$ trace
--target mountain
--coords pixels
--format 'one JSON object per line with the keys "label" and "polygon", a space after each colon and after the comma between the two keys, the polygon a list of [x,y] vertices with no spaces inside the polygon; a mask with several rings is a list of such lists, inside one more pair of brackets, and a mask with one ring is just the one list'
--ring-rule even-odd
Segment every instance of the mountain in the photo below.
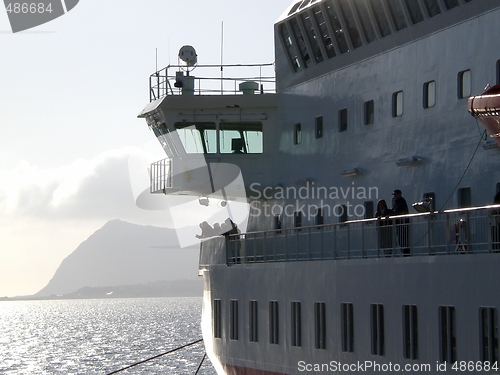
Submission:
{"label": "mountain", "polygon": [[65,295],[74,293],[83,288],[95,288],[134,285],[184,280],[195,280],[199,279],[197,270],[199,254],[199,249],[193,247],[184,249],[180,249],[176,238],[175,231],[171,229],[137,225],[118,220],[114,220],[107,223],[76,248],[61,264],[48,284],[34,296],[39,297],[47,297],[57,295]]}

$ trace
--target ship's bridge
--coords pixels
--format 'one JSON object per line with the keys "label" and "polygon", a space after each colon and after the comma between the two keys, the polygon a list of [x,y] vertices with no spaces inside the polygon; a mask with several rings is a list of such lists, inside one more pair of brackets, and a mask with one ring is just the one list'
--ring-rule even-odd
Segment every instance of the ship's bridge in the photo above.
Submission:
{"label": "ship's bridge", "polygon": [[[277,97],[275,91],[274,64],[255,64],[251,65],[198,65],[190,67],[183,65],[169,66],[150,75],[150,102],[138,116],[146,119],[150,128],[155,134],[168,157],[151,165],[151,193],[208,194],[226,185],[241,172],[244,177],[246,189],[253,183],[265,184],[264,176],[270,176],[265,169],[271,159],[272,130],[276,115]],[[196,77],[192,74],[196,67]],[[221,170],[232,171],[228,174]]]}

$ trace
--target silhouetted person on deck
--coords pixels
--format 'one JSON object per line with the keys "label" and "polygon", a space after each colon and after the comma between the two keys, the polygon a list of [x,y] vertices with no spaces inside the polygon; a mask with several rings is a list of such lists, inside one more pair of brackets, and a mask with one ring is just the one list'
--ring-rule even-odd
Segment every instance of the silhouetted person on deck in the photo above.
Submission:
{"label": "silhouetted person on deck", "polygon": [[387,204],[385,200],[382,199],[377,202],[377,210],[374,216],[378,219],[377,223],[378,231],[379,248],[383,250],[386,256],[390,256],[392,253],[392,220],[387,219],[387,217],[393,214],[392,210],[388,208]]}
{"label": "silhouetted person on deck", "polygon": [[[406,256],[410,256],[409,239],[409,221],[408,217],[403,219],[396,219],[396,231],[399,245],[402,249],[403,254]],[[401,190],[397,189],[392,193],[393,197],[393,208],[392,206],[393,215],[405,215],[409,213],[408,208],[407,202],[402,196]]]}

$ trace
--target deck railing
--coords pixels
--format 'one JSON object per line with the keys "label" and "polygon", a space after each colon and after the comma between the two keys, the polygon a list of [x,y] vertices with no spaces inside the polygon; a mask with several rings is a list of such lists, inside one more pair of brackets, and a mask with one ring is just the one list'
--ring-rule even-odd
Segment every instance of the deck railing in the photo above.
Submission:
{"label": "deck railing", "polygon": [[226,243],[227,264],[273,262],[308,261],[332,259],[346,259],[441,255],[500,252],[500,206],[486,206],[477,208],[450,210],[441,212],[399,216],[395,216],[385,219],[371,219],[332,224],[318,225],[296,228],[286,228],[268,231],[252,232],[228,236]]}
{"label": "deck railing", "polygon": [[171,159],[164,159],[150,164],[150,193],[154,193],[165,192],[165,189],[172,187],[172,181]]}
{"label": "deck railing", "polygon": [[[194,70],[190,70],[189,75],[194,78],[193,95],[229,95],[242,94],[239,90],[239,84],[248,81],[253,81],[259,84],[259,93],[274,93],[276,89],[274,63],[266,64],[250,64],[244,65],[240,64],[230,65],[197,65]],[[150,102],[164,97],[170,95],[183,95],[183,89],[174,85],[178,80],[177,72],[184,72],[184,80],[187,76],[186,67],[178,65],[170,65],[152,74],[149,79],[150,93]]]}

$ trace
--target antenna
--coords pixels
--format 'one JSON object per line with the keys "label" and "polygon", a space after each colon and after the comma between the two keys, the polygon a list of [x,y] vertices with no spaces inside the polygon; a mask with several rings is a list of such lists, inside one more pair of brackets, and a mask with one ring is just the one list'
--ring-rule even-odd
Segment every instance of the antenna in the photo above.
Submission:
{"label": "antenna", "polygon": [[156,47],[155,51],[156,49],[156,72],[158,72],[158,50]]}
{"label": "antenna", "polygon": [[223,54],[224,36],[224,24],[222,20],[221,31],[221,95],[223,95]]}

